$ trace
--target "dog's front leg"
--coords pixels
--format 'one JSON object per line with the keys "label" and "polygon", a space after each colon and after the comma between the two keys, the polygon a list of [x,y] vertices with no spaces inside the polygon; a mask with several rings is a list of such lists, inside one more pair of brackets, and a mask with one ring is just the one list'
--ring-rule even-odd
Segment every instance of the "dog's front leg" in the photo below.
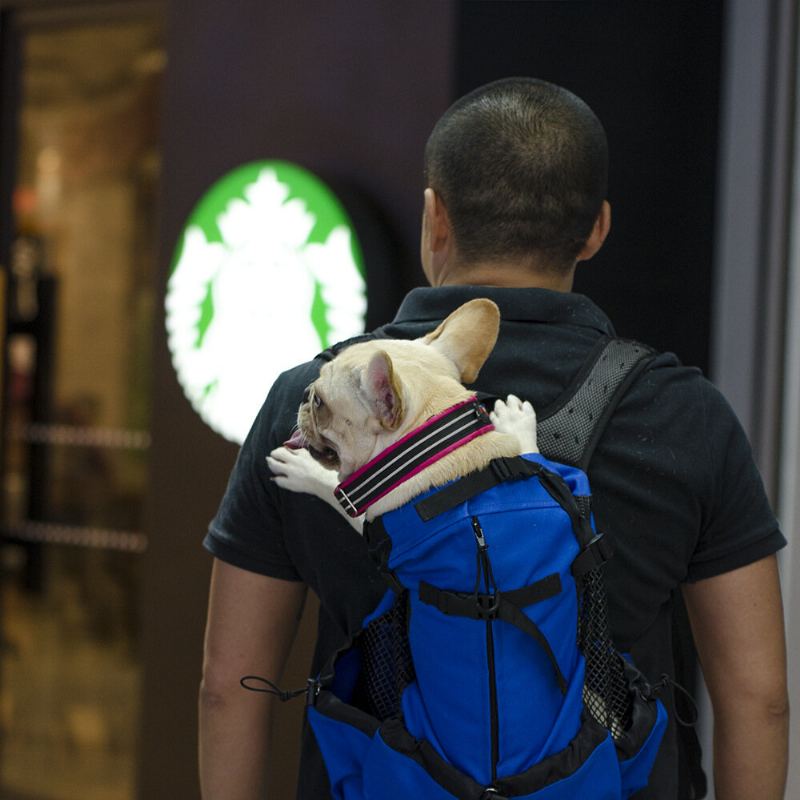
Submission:
{"label": "dog's front leg", "polygon": [[519,442],[522,453],[538,453],[536,426],[536,414],[531,404],[527,401],[522,401],[514,395],[509,395],[506,401],[497,400],[493,410],[490,414],[490,418],[497,431],[516,436]]}
{"label": "dog's front leg", "polygon": [[280,446],[265,457],[270,470],[273,474],[272,480],[280,487],[291,491],[311,494],[326,502],[344,517],[360,535],[363,531],[363,518],[350,518],[336,499],[333,492],[339,481],[336,471],[327,469],[313,459],[306,449],[291,449]]}

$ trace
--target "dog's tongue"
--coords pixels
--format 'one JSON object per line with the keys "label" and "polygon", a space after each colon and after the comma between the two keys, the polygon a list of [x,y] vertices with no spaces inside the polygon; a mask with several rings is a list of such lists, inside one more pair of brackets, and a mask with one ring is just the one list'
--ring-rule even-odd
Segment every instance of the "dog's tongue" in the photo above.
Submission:
{"label": "dog's tongue", "polygon": [[306,446],[305,438],[300,430],[298,428],[288,440],[283,443],[283,446],[289,449],[302,449]]}

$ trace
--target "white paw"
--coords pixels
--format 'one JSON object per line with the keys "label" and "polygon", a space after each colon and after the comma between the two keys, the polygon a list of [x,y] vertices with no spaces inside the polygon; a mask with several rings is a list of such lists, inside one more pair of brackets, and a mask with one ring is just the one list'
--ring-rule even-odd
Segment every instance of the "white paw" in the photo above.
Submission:
{"label": "white paw", "polygon": [[514,395],[509,395],[506,401],[497,400],[493,410],[490,414],[490,418],[496,429],[500,432],[516,436],[520,444],[522,453],[538,453],[536,430],[536,414],[531,404],[527,401],[522,401]]}
{"label": "white paw", "polygon": [[266,458],[270,470],[273,474],[275,483],[282,488],[296,492],[308,493],[330,502],[333,490],[338,483],[338,476],[336,471],[327,469],[313,459],[309,452],[304,449],[291,449],[284,447],[279,447],[271,452]]}

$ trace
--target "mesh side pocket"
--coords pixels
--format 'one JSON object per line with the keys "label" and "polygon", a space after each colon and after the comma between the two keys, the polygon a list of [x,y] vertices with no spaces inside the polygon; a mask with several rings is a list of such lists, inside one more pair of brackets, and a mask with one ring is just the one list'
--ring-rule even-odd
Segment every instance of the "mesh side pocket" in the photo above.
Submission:
{"label": "mesh side pocket", "polygon": [[622,658],[612,644],[609,632],[606,595],[602,567],[597,567],[584,575],[582,589],[583,598],[579,623],[578,640],[586,662],[584,690],[584,702],[589,712],[594,719],[609,730],[616,740],[630,727],[632,700],[624,670]]}
{"label": "mesh side pocket", "polygon": [[360,640],[362,663],[360,695],[368,711],[381,721],[397,715],[400,710],[400,698],[405,687],[414,680],[415,675],[407,633],[408,619],[408,592],[403,592],[397,598],[391,609],[371,622],[361,633]]}

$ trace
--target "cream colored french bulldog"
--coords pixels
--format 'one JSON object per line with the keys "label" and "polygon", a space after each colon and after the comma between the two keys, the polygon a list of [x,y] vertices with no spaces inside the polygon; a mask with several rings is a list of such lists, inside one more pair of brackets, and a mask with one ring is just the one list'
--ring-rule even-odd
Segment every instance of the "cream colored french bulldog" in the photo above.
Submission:
{"label": "cream colored french bulldog", "polygon": [[[395,442],[433,416],[473,396],[461,383],[473,383],[496,343],[501,315],[496,305],[488,299],[475,299],[459,307],[433,332],[418,340],[376,340],[353,345],[322,367],[319,378],[310,385],[298,413],[297,432],[286,445],[275,450],[266,458],[276,483],[284,489],[313,494],[333,506],[360,531],[363,521],[347,517],[332,493],[338,484]],[[401,506],[419,493],[485,467],[492,459],[536,452],[536,417],[531,405],[511,395],[506,402],[498,400],[490,417],[496,429],[471,440],[395,488],[365,511],[368,520]]]}

